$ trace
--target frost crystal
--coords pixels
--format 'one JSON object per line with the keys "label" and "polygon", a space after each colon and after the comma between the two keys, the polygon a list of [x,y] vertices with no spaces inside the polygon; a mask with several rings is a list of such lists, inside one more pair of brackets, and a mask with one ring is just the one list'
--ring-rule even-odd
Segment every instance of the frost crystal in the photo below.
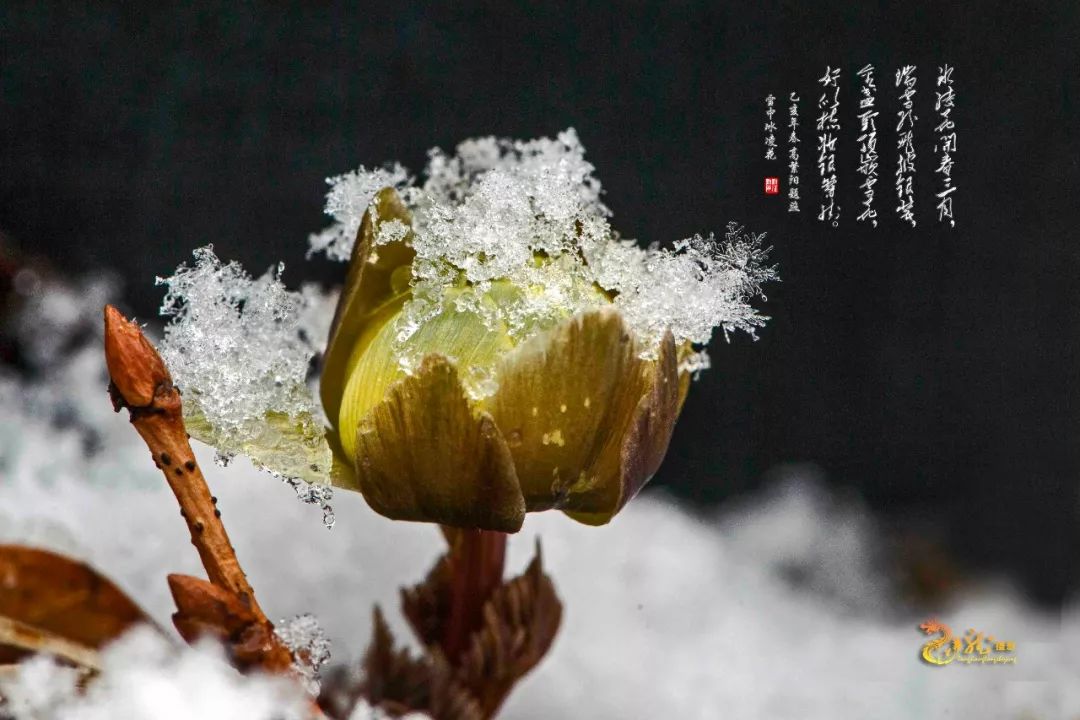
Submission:
{"label": "frost crystal", "polygon": [[286,620],[280,620],[274,631],[295,657],[293,667],[302,679],[306,689],[310,695],[317,696],[320,688],[319,678],[322,667],[328,663],[331,657],[330,642],[315,616],[308,614],[302,614]]}
{"label": "frost crystal", "polygon": [[328,529],[332,529],[336,522],[336,517],[330,502],[333,498],[333,490],[332,486],[313,483],[297,478],[287,478],[283,480],[293,489],[299,499],[304,503],[314,505],[321,509],[323,513],[323,524]]}
{"label": "frost crystal", "polygon": [[[401,367],[408,369],[420,360],[410,356],[407,340],[425,323],[446,310],[476,313],[491,330],[503,330],[517,343],[575,313],[613,302],[645,345],[645,355],[650,358],[669,329],[678,345],[704,346],[715,328],[753,333],[767,319],[748,304],[766,281],[776,279],[775,268],[766,265],[768,250],[762,247],[762,239],[731,223],[722,242],[700,235],[676,242],[673,249],[641,248],[632,241],[620,240],[607,221],[611,213],[600,200],[602,189],[572,127],[553,138],[520,141],[490,137],[464,141],[452,156],[437,148],[430,151],[423,186],[414,186],[403,168],[333,177],[326,210],[340,221],[318,238],[342,226],[341,208],[348,208],[349,230],[354,235],[364,208],[379,186],[394,185],[413,214],[412,295],[396,323]],[[708,357],[700,347],[684,351],[681,368],[695,374],[708,367]],[[380,228],[376,244],[403,239],[405,226],[394,222]],[[469,388],[474,395],[483,395],[497,378]]]}
{"label": "frost crystal", "polygon": [[[719,245],[711,234],[706,239],[699,235],[677,242],[672,250],[652,248],[643,251],[630,244],[610,244],[599,248],[590,258],[597,282],[617,294],[614,301],[630,325],[655,346],[669,327],[677,342],[708,343],[715,327],[721,327],[726,339],[732,330],[742,330],[755,337],[756,329],[766,321],[746,300],[761,293],[761,283],[776,278],[775,269],[764,265],[768,250],[761,247],[762,235],[751,235],[735,223],[729,223],[724,242]],[[709,367],[699,352],[696,358],[687,360],[693,372]]]}
{"label": "frost crystal", "polygon": [[322,251],[329,259],[341,261],[348,260],[364,213],[376,192],[386,187],[403,187],[409,179],[405,170],[399,163],[387,168],[368,170],[361,166],[358,170],[326,179],[331,188],[326,197],[325,213],[334,217],[335,223],[319,233],[310,235],[308,257]]}
{"label": "frost crystal", "polygon": [[162,353],[178,385],[187,393],[186,403],[197,405],[207,420],[215,426],[235,430],[243,427],[250,419],[275,410],[295,417],[311,410],[310,396],[303,392],[312,351],[297,332],[302,300],[296,294],[288,292],[280,281],[281,265],[254,280],[235,261],[223,265],[210,246],[194,250],[195,264],[191,267],[182,264],[173,276],[156,281],[168,287],[160,313],[175,318],[166,328]]}
{"label": "frost crystal", "polygon": [[[571,180],[571,194],[576,196],[574,203],[582,206],[599,215],[608,216],[611,212],[600,202],[601,184],[592,174],[594,167],[584,159],[585,150],[573,128],[558,134],[557,139],[540,138],[529,141],[502,139],[491,137],[467,140],[457,145],[455,156],[449,156],[437,147],[429,151],[429,160],[423,192],[436,202],[451,205],[461,204],[472,192],[472,186],[489,171],[498,170],[521,177],[535,180],[553,174],[563,174]],[[550,201],[559,202],[554,196]]]}
{"label": "frost crystal", "polygon": [[184,392],[184,417],[192,436],[216,447],[224,458],[237,453],[248,455],[255,464],[284,477],[325,483],[331,461],[319,417],[320,409],[306,383],[308,368],[317,347],[302,325],[307,301],[319,297],[311,289],[305,294],[288,292],[280,280],[281,265],[254,280],[236,262],[222,263],[209,246],[194,251],[194,266],[181,265],[172,277],[157,280],[168,287],[160,313],[172,317],[160,349],[178,387]]}

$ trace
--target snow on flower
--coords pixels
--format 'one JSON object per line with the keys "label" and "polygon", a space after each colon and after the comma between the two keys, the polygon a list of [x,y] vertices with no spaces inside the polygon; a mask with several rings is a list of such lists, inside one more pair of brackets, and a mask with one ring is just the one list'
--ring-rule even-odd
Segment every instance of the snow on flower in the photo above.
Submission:
{"label": "snow on flower", "polygon": [[307,372],[315,349],[301,336],[299,324],[304,296],[287,291],[281,280],[282,264],[254,280],[235,262],[221,263],[210,246],[194,250],[194,265],[181,265],[173,275],[156,281],[167,287],[160,314],[173,319],[166,327],[161,353],[179,386],[190,389],[184,401],[213,425],[240,434],[251,421],[275,410],[296,418],[314,414],[314,400],[306,389]]}
{"label": "snow on flower", "polygon": [[[374,247],[369,262],[389,243],[406,242],[411,260],[395,278],[408,293],[394,319],[390,360],[407,375],[434,349],[410,340],[433,319],[449,311],[479,319],[478,330],[505,338],[504,346],[516,346],[574,316],[613,305],[630,331],[638,336],[640,359],[654,361],[666,332],[674,336],[679,371],[697,373],[710,366],[706,347],[715,329],[753,333],[767,320],[750,303],[776,275],[760,236],[731,224],[722,240],[700,234],[677,242],[669,249],[622,240],[609,224],[610,211],[601,201],[602,189],[575,130],[569,128],[555,137],[522,141],[488,137],[461,142],[453,155],[432,149],[421,186],[399,163],[330,177],[326,211],[335,223],[309,240],[310,250],[338,260],[348,259],[365,212],[377,213],[374,195],[387,186],[399,192],[409,212],[381,223],[373,215]],[[333,525],[329,484],[344,465],[335,462],[324,430],[340,418],[325,418],[308,382],[313,357],[324,349],[332,315],[323,293],[310,285],[291,293],[281,281],[281,265],[254,279],[235,262],[221,262],[210,246],[194,250],[194,262],[157,281],[168,289],[160,312],[171,319],[160,350],[184,396],[185,420],[192,436],[216,446],[223,461],[239,453],[292,484],[301,498],[323,507],[325,524]],[[466,392],[475,401],[496,393],[500,381],[493,367],[474,363],[459,368]]]}
{"label": "snow on flower", "polygon": [[322,251],[331,260],[345,261],[349,258],[362,217],[375,193],[385,187],[403,187],[409,179],[403,166],[396,164],[386,168],[368,170],[362,165],[355,171],[327,178],[326,182],[332,187],[327,196],[325,212],[336,220],[330,227],[309,237],[309,256]]}
{"label": "snow on flower", "polygon": [[[327,247],[323,235],[337,233],[330,257],[347,259],[345,230],[355,235],[360,216],[380,184],[398,189],[413,215],[412,296],[401,317],[399,338],[403,345],[420,326],[445,308],[447,291],[464,280],[479,291],[456,299],[456,309],[477,312],[492,328],[505,327],[518,342],[574,313],[614,301],[631,327],[654,349],[669,328],[678,343],[707,344],[715,327],[752,333],[767,319],[749,304],[764,282],[776,279],[775,269],[766,264],[768,250],[762,247],[763,235],[753,235],[732,224],[722,240],[700,234],[677,242],[672,250],[621,240],[609,224],[610,211],[600,200],[602,189],[576,132],[571,128],[551,138],[522,141],[490,137],[463,141],[452,156],[437,148],[430,151],[423,185],[417,186],[398,165],[395,172],[362,170],[332,179],[326,211],[339,221],[311,241],[312,253]],[[522,292],[500,295],[498,304],[482,303],[483,295],[498,281],[507,281]],[[376,240],[387,243],[403,236],[399,224],[389,223]],[[707,368],[707,358],[700,349],[692,369]],[[342,207],[351,208],[346,225],[340,217]]]}

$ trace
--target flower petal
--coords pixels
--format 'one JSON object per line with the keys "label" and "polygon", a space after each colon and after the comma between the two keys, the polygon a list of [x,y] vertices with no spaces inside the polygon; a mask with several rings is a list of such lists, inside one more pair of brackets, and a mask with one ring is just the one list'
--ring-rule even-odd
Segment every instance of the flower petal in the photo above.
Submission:
{"label": "flower petal", "polygon": [[642,400],[651,387],[654,363],[639,359],[643,349],[614,308],[608,307],[578,315],[521,345],[502,359],[497,375],[500,387],[487,404],[510,448],[529,511],[557,508],[614,514],[625,496],[623,475],[618,458],[624,436]]}
{"label": "flower petal", "polygon": [[[419,363],[424,356],[432,353],[452,358],[461,379],[468,382],[471,367],[492,367],[498,355],[512,348],[513,344],[505,332],[489,329],[478,314],[455,310],[451,301],[448,309],[426,322],[409,338],[405,349],[396,342],[398,327],[396,322],[400,309],[400,302],[385,303],[377,314],[371,316],[364,331],[356,342],[348,366],[349,375],[344,387],[337,423],[341,445],[347,458],[355,456],[355,426],[384,398],[389,387],[406,376],[405,366]],[[410,362],[402,362],[405,351]],[[457,292],[447,292],[448,297],[456,296]]]}
{"label": "flower petal", "polygon": [[[680,413],[687,397],[691,380],[691,372],[683,370],[678,373],[679,388],[678,401],[678,412]],[[677,347],[676,356],[677,366],[681,367],[684,359],[690,354],[694,352],[693,346],[688,340]]]}
{"label": "flower petal", "polygon": [[355,469],[361,492],[374,510],[392,519],[434,522],[460,527],[516,532],[524,519],[525,508],[510,452],[491,415],[475,411],[466,398],[455,368],[447,358],[433,354],[425,357],[417,373],[392,384],[383,400],[362,419],[357,427]]}
{"label": "flower petal", "polygon": [[616,504],[610,508],[599,507],[589,499],[584,498],[577,503],[578,507],[567,507],[567,514],[574,519],[587,524],[598,525],[607,523],[628,502],[632,499],[657,471],[666,453],[685,394],[685,379],[678,374],[677,354],[672,334],[667,332],[661,344],[657,361],[649,363],[650,369],[647,375],[651,385],[633,410],[631,422],[622,436],[617,453],[606,452],[593,472],[600,476],[606,476],[613,460],[617,459],[621,493]]}
{"label": "flower petal", "polygon": [[409,234],[400,240],[376,246],[375,241],[378,229],[383,223],[396,220],[411,228],[411,216],[394,188],[386,188],[377,193],[361,222],[341,297],[332,324],[320,382],[320,392],[326,416],[336,425],[342,396],[348,377],[348,362],[356,341],[364,330],[368,319],[376,309],[399,293],[394,271],[410,265],[415,254],[409,243]]}

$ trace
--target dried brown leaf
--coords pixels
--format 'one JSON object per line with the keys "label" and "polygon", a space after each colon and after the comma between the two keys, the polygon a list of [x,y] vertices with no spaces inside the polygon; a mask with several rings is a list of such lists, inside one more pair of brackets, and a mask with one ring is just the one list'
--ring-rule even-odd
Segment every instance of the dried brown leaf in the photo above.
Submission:
{"label": "dried brown leaf", "polygon": [[135,624],[152,622],[148,616],[113,583],[85,564],[52,552],[23,546],[0,545],[0,619],[9,632],[0,632],[0,662],[10,662],[32,652],[48,652],[81,664],[87,664],[82,659],[96,658],[96,651]]}
{"label": "dried brown leaf", "polygon": [[99,652],[95,649],[78,643],[63,637],[6,617],[0,617],[0,643],[4,650],[5,662],[15,662],[34,654],[47,654],[59,659],[90,670],[100,670],[101,666]]}

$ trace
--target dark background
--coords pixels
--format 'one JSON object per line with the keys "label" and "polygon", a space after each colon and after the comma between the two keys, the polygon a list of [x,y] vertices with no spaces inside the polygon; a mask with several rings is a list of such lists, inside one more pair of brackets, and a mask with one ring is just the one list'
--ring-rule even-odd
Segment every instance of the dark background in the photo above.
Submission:
{"label": "dark background", "polygon": [[[381,3],[368,6],[215,4],[205,10],[8,2],[0,8],[0,232],[21,252],[46,256],[66,272],[113,268],[124,277],[126,305],[143,317],[153,316],[162,293],[152,283],[206,243],[256,273],[283,258],[288,282],[342,279],[345,266],[304,259],[307,235],[330,222],[321,212],[326,176],[396,158],[418,172],[428,148],[483,134],[529,138],[576,127],[606,189],[616,228],[632,238],[669,241],[737,221],[768,234],[784,281],[768,288],[770,322],[756,344],[741,336],[711,345],[715,368],[694,386],[667,460],[655,482],[705,506],[754,487],[780,462],[813,461],[836,486],[857,489],[897,535],[937,542],[964,572],[1010,571],[1042,601],[1059,601],[1078,578],[1078,301],[1076,103],[1080,37],[1076,3],[904,5],[852,2],[834,10],[807,10],[808,3],[677,3],[437,9]],[[886,119],[896,108],[890,73],[905,63],[918,64],[917,229],[903,228],[893,214],[894,137]],[[813,117],[825,64],[842,67],[839,228],[816,222]],[[931,196],[931,87],[939,64],[955,65],[958,135],[954,230],[938,226]],[[870,61],[878,68],[880,174],[877,230],[855,225],[855,71]],[[783,123],[791,90],[801,95],[803,214],[789,217],[785,198],[763,196],[762,177],[788,173],[763,159],[764,96],[774,92]]]}

